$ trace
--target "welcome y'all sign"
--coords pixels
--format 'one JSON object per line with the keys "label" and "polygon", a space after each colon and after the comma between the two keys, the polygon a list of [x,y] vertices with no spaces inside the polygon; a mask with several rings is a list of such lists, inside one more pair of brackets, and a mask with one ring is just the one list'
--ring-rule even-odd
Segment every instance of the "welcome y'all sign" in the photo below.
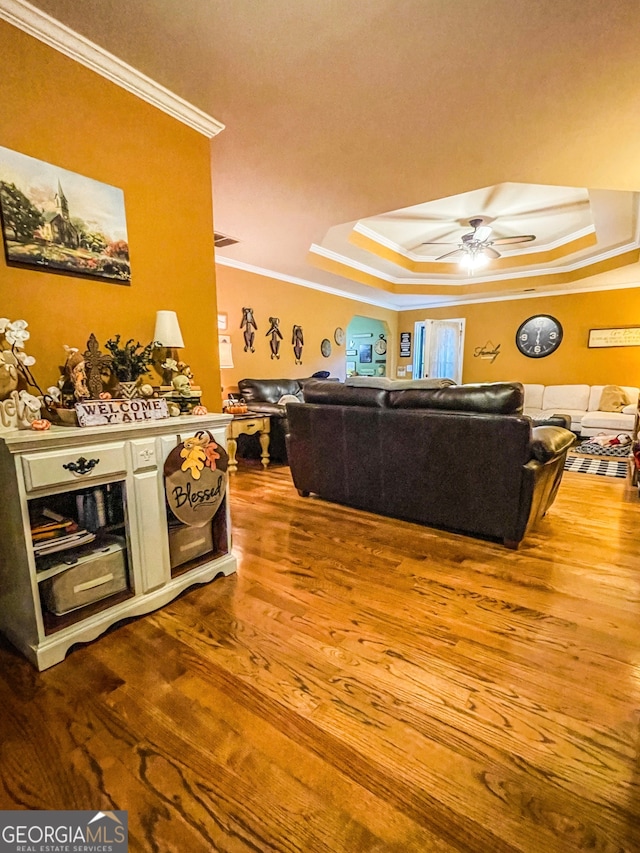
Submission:
{"label": "welcome y'all sign", "polygon": [[100,400],[79,402],[74,405],[80,427],[131,423],[165,418],[169,417],[167,402],[163,399],[132,399],[130,400]]}

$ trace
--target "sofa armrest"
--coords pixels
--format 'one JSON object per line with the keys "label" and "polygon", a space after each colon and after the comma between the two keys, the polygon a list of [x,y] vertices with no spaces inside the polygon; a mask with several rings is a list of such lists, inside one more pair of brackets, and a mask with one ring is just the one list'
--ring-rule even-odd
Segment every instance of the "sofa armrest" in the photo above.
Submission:
{"label": "sofa armrest", "polygon": [[575,443],[575,435],[565,428],[556,426],[540,426],[532,428],[530,446],[532,457],[542,463],[546,463],[566,452]]}
{"label": "sofa armrest", "polygon": [[286,417],[286,408],[284,404],[265,402],[256,402],[258,401],[247,404],[250,412],[282,418]]}

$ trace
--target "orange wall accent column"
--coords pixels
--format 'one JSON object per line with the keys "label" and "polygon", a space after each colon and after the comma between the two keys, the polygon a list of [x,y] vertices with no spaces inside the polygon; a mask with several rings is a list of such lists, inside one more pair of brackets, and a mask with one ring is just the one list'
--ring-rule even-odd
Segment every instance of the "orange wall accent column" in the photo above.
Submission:
{"label": "orange wall accent column", "polygon": [[203,388],[205,404],[214,411],[220,408],[210,155],[210,141],[185,125],[7,23],[0,21],[3,69],[0,78],[0,101],[2,105],[2,146],[122,189],[124,193],[132,272],[130,287],[97,280],[7,266],[3,251],[0,257],[0,287],[3,317],[26,319],[31,335],[26,351],[38,359],[33,372],[43,388],[55,381],[64,358],[63,344],[84,348],[92,331],[101,344],[115,333],[147,343],[152,337],[157,309],[177,310],[186,346],[179,355],[191,365],[197,383]]}

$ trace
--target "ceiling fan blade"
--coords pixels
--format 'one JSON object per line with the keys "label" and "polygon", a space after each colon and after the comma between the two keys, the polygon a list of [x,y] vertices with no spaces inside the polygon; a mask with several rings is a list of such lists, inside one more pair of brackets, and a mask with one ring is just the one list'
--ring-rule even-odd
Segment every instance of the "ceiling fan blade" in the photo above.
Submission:
{"label": "ceiling fan blade", "polygon": [[473,237],[473,239],[481,243],[485,242],[490,239],[490,236],[492,232],[492,228],[487,225],[479,225],[475,230]]}
{"label": "ceiling fan blade", "polygon": [[460,254],[462,251],[461,249],[457,249],[453,251],[440,256],[434,259],[437,261],[443,260],[450,257],[454,255]]}
{"label": "ceiling fan blade", "polygon": [[418,245],[457,245],[457,241],[428,241],[420,244]]}
{"label": "ceiling fan blade", "polygon": [[496,259],[501,257],[500,253],[495,250],[489,246],[487,246],[482,250],[484,254],[491,258]]}
{"label": "ceiling fan blade", "polygon": [[493,245],[505,245],[526,242],[530,242],[536,239],[536,235],[521,235],[519,236],[497,238],[491,241]]}

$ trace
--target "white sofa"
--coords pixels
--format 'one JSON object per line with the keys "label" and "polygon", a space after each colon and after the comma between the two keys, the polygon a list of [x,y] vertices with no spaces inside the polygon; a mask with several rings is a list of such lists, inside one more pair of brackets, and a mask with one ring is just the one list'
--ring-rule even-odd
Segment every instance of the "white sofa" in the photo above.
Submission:
{"label": "white sofa", "polygon": [[632,434],[639,392],[638,387],[622,386],[632,402],[620,412],[608,412],[599,410],[600,401],[604,385],[569,384],[563,385],[523,384],[525,394],[524,401],[524,413],[533,418],[549,417],[554,414],[566,414],[571,416],[571,430],[585,437],[595,436],[600,433],[611,434],[625,433]]}

